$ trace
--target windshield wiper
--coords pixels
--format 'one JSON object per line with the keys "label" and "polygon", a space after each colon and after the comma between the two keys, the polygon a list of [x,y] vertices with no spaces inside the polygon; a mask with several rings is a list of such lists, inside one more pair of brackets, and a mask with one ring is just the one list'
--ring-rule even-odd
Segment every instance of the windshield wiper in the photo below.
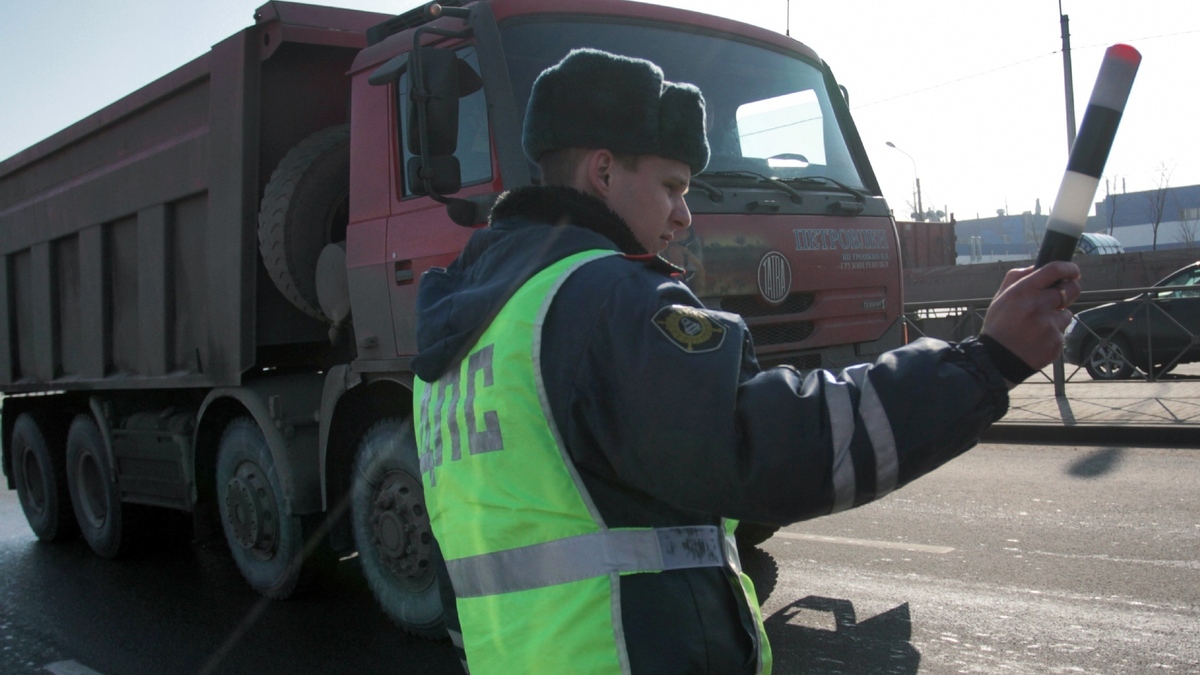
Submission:
{"label": "windshield wiper", "polygon": [[691,186],[699,188],[708,194],[711,201],[716,202],[721,202],[725,199],[723,191],[709,183],[696,177],[692,177],[690,181]]}
{"label": "windshield wiper", "polygon": [[825,176],[804,176],[802,177],[790,178],[782,179],[791,182],[797,182],[803,184],[815,184],[826,185],[831,184],[845,192],[854,196],[857,202],[865,202],[868,195],[863,191],[857,188],[852,187],[835,179]]}
{"label": "windshield wiper", "polygon": [[706,178],[737,177],[751,178],[768,184],[791,196],[795,201],[799,202],[803,201],[803,195],[794,188],[778,179],[759,173],[747,170],[720,170],[718,171],[706,171],[698,175]]}

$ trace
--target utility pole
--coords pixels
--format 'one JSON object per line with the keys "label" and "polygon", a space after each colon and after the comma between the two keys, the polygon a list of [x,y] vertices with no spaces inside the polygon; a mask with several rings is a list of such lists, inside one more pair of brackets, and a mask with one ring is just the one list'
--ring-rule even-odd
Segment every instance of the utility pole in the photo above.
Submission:
{"label": "utility pole", "polygon": [[913,166],[915,182],[915,191],[917,212],[918,214],[917,221],[924,221],[924,214],[921,196],[920,180],[916,167],[915,160],[910,154],[899,148],[893,142],[887,141],[885,145],[900,152],[910,159]]}
{"label": "utility pole", "polygon": [[1073,80],[1070,48],[1069,17],[1062,13],[1062,0],[1059,1],[1061,37],[1063,45],[1063,57],[1067,124],[1068,154],[1075,141],[1077,128],[1075,118],[1073,90]]}
{"label": "utility pole", "polygon": [[[1075,120],[1072,71],[1070,50],[1069,19],[1067,15],[1062,12],[1062,0],[1059,0],[1060,24],[1063,47],[1063,55],[1068,141],[1068,157],[1075,141],[1077,127]],[[1064,357],[1060,354],[1053,364],[1054,394],[1060,400],[1065,399],[1065,370]]]}

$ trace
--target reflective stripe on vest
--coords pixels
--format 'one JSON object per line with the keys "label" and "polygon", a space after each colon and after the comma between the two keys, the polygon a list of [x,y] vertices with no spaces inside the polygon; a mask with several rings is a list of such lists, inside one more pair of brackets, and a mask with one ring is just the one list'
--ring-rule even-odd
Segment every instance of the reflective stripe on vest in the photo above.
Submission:
{"label": "reflective stripe on vest", "polygon": [[724,536],[716,525],[649,529],[609,530],[466,558],[446,562],[457,596],[465,598],[526,590],[616,573],[650,572],[703,567],[724,567]]}

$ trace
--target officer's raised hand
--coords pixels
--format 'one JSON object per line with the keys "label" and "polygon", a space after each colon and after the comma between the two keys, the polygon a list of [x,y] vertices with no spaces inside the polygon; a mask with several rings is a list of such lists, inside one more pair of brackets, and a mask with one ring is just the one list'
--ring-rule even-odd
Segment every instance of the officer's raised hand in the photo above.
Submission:
{"label": "officer's raised hand", "polygon": [[[1075,263],[1056,261],[1036,270],[1032,267],[1009,270],[986,315],[981,334],[994,339],[1033,371],[1040,370],[1054,361],[1062,353],[1063,333],[1072,319],[1072,313],[1066,308],[1080,296],[1080,270]],[[1005,374],[1011,388],[1017,381]]]}

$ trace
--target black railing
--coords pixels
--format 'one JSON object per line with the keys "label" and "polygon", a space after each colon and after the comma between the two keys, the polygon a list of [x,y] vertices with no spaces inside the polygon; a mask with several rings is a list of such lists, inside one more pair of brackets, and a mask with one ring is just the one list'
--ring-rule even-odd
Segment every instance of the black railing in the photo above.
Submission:
{"label": "black railing", "polygon": [[[1130,367],[1132,377],[1153,382],[1178,364],[1200,345],[1200,336],[1163,309],[1162,303],[1189,298],[1200,298],[1200,285],[1194,286],[1165,286],[1084,292],[1071,308],[1075,312],[1117,301],[1128,301],[1128,312],[1122,312],[1119,320],[1110,321],[1115,327],[1097,332],[1083,322],[1081,326],[1092,336],[1080,361],[1085,364],[1094,349],[1100,349],[1118,367],[1123,363]],[[904,316],[910,340],[922,336],[954,341],[959,341],[978,334],[992,298],[906,303]],[[1164,319],[1169,330],[1177,330],[1187,337],[1182,347],[1167,354],[1155,351],[1153,323],[1158,316]],[[1120,340],[1128,340],[1124,335],[1137,322],[1143,322],[1145,341],[1144,363],[1133,363],[1133,355],[1113,346]],[[1084,366],[1067,364],[1053,368],[1053,377],[1042,372],[1038,375],[1055,384],[1056,395],[1063,395],[1065,383],[1075,379]]]}

